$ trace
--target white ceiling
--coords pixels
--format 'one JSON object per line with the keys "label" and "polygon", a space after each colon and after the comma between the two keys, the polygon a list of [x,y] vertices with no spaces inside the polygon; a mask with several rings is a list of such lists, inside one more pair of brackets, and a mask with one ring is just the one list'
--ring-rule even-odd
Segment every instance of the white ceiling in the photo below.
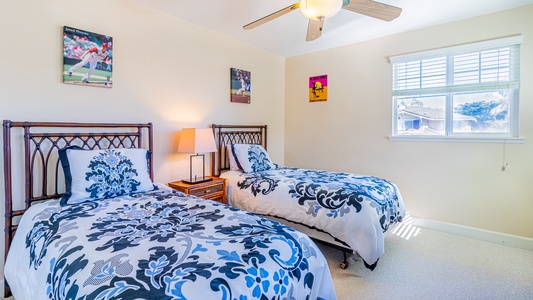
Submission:
{"label": "white ceiling", "polygon": [[338,14],[329,19],[325,20],[322,36],[317,40],[309,42],[305,41],[307,29],[307,20],[298,9],[253,29],[245,31],[242,26],[299,1],[299,0],[142,0],[135,0],[143,5],[211,30],[255,46],[284,57],[288,57],[322,50],[380,37],[422,28],[527,5],[533,4],[533,0],[384,0],[380,2],[403,8],[402,15],[389,23],[342,9]]}

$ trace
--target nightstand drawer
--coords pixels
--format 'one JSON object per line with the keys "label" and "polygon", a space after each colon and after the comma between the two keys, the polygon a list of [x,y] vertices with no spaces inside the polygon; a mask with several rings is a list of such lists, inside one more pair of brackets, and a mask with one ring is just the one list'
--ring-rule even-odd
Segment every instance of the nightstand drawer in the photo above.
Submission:
{"label": "nightstand drawer", "polygon": [[194,195],[200,197],[207,197],[210,195],[217,193],[222,193],[223,191],[223,185],[219,184],[215,184],[217,185],[207,186],[209,187],[191,188],[189,189],[189,193],[190,195]]}
{"label": "nightstand drawer", "polygon": [[217,177],[213,177],[209,176],[213,180],[196,184],[188,184],[181,181],[177,181],[168,183],[169,186],[174,189],[182,192],[187,194],[197,196],[206,199],[215,201],[220,202],[225,204],[226,202],[225,179]]}
{"label": "nightstand drawer", "polygon": [[208,195],[202,196],[202,198],[206,199],[223,203],[225,203],[224,194],[223,192],[221,192],[217,193]]}

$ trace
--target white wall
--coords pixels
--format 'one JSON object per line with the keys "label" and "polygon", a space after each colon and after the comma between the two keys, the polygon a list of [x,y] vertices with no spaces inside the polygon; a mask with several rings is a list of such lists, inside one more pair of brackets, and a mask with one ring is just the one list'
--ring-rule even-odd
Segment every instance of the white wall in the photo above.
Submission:
{"label": "white wall", "polygon": [[[533,5],[517,9],[355,44],[330,50],[289,58],[286,62],[286,91],[285,164],[293,166],[368,174],[390,179],[399,186],[411,215],[429,219],[531,238],[533,234],[533,145],[530,140],[533,134]],[[504,149],[504,144],[425,142],[393,142],[388,140],[392,125],[392,102],[391,95],[392,69],[387,57],[408,53],[508,36],[524,34],[521,59],[520,126],[521,136],[527,139],[525,144],[508,144],[506,152],[511,169],[505,172],[501,171]],[[328,74],[329,96],[327,102],[309,103],[307,87],[309,76]]]}
{"label": "white wall", "polygon": [[[189,154],[174,154],[176,133],[186,127],[206,127],[210,124],[268,124],[269,150],[274,160],[282,163],[284,159],[284,58],[260,50],[144,7],[127,0],[93,0],[89,2],[58,0],[50,1],[18,0],[0,2],[0,118],[16,121],[130,122],[153,122],[155,135],[154,146],[155,181],[164,183],[188,177]],[[110,89],[62,84],[63,25],[112,36],[114,40],[114,55],[113,68],[114,87]],[[252,104],[230,103],[229,96],[231,66],[252,72]],[[4,184],[0,188],[0,199],[4,199]],[[3,182],[3,172],[0,173],[0,181]]]}

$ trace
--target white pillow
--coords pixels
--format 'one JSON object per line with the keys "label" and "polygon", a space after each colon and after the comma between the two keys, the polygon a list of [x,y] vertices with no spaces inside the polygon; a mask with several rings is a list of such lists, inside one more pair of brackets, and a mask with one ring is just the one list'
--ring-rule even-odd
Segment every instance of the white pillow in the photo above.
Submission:
{"label": "white pillow", "polygon": [[145,149],[117,149],[85,150],[77,146],[73,146],[59,150],[59,156],[65,175],[66,187],[66,191],[60,201],[61,205],[81,203],[87,201],[91,201],[153,190],[154,186],[149,176],[147,163],[150,156],[151,152]]}
{"label": "white pillow", "polygon": [[239,171],[240,169],[237,163],[234,155],[231,146],[227,146],[227,148],[226,149],[229,160],[229,169],[233,171]]}
{"label": "white pillow", "polygon": [[237,164],[245,173],[258,172],[274,169],[277,167],[271,160],[268,154],[265,149],[261,145],[255,144],[232,144],[232,151],[235,157]]}

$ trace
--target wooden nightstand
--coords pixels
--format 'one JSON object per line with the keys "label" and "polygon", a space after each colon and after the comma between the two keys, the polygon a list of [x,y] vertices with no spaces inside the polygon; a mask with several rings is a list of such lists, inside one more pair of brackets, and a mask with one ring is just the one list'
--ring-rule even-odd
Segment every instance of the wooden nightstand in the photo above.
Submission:
{"label": "wooden nightstand", "polygon": [[174,189],[182,192],[188,194],[197,196],[202,198],[219,202],[226,204],[226,196],[225,179],[217,177],[210,176],[206,176],[214,179],[210,181],[197,184],[186,184],[181,181],[177,181],[168,183],[169,186]]}

